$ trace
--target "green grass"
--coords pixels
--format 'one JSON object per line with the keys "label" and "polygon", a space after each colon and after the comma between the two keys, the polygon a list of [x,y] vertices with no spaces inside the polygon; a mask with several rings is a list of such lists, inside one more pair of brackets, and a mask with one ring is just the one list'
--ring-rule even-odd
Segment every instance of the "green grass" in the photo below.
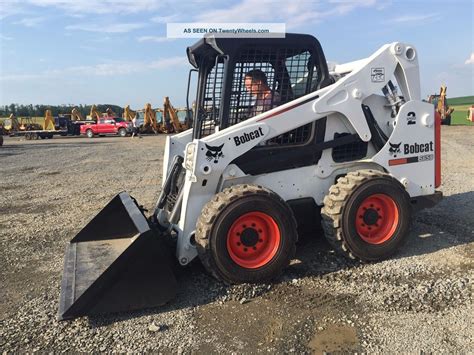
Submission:
{"label": "green grass", "polygon": [[454,112],[451,115],[451,125],[461,125],[474,126],[474,123],[467,120],[467,112],[470,105],[459,105],[453,106],[449,106],[454,108]]}
{"label": "green grass", "polygon": [[448,106],[454,108],[454,111],[451,116],[451,125],[461,125],[474,126],[474,123],[467,120],[467,112],[470,106],[474,104],[474,96],[465,96],[463,97],[447,98]]}
{"label": "green grass", "polygon": [[465,96],[463,97],[450,98],[448,97],[447,99],[448,105],[451,106],[470,105],[474,104],[474,96]]}

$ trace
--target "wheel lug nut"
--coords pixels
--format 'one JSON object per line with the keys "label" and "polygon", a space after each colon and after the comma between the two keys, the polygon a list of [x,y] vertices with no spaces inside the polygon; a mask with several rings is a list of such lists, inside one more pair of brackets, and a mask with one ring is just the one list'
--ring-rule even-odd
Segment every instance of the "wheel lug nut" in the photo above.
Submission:
{"label": "wheel lug nut", "polygon": [[247,227],[244,223],[242,227],[245,228]]}
{"label": "wheel lug nut", "polygon": [[258,232],[261,233],[264,231],[261,229],[259,229]]}
{"label": "wheel lug nut", "polygon": [[259,239],[259,242],[262,243],[263,241],[263,239]]}
{"label": "wheel lug nut", "polygon": [[257,225],[254,223],[251,224],[253,228],[254,227]]}
{"label": "wheel lug nut", "polygon": [[246,248],[244,248],[244,252],[247,252],[249,250]]}
{"label": "wheel lug nut", "polygon": [[239,242],[237,242],[237,246],[240,246],[242,244]]}
{"label": "wheel lug nut", "polygon": [[257,250],[257,249],[254,245],[253,250]]}

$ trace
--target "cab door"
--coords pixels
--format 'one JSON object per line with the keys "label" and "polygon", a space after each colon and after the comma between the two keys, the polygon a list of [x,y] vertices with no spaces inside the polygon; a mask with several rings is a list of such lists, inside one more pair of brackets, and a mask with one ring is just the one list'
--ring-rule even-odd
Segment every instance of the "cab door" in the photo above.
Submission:
{"label": "cab door", "polygon": [[114,120],[112,119],[105,119],[103,127],[105,133],[109,134],[116,133],[116,124]]}

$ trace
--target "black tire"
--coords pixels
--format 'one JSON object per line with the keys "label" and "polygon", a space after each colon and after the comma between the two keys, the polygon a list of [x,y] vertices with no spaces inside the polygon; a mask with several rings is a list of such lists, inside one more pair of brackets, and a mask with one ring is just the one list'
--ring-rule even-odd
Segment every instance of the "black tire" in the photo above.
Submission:
{"label": "black tire", "polygon": [[[296,222],[292,212],[288,205],[275,193],[261,186],[249,185],[237,185],[228,188],[219,193],[210,201],[206,204],[197,222],[197,228],[195,237],[197,250],[202,263],[209,273],[218,279],[227,283],[250,283],[267,282],[279,276],[288,265],[294,255],[297,238]],[[266,218],[269,216],[276,233],[266,233],[272,229],[263,230],[254,224],[243,230],[240,237],[242,252],[257,253],[269,248],[274,251],[260,264],[256,264],[252,267],[245,267],[233,260],[232,251],[228,245],[228,238],[230,243],[236,239],[231,234],[236,222],[250,215],[260,215]],[[258,238],[253,240],[244,240],[244,233],[251,238]],[[274,235],[279,235],[279,242],[274,241]],[[245,223],[241,228],[246,228]]]}
{"label": "black tire", "polygon": [[118,135],[121,137],[126,137],[127,133],[126,129],[124,128],[120,128],[118,131]]}
{"label": "black tire", "polygon": [[[329,193],[324,200],[324,206],[321,211],[323,228],[327,239],[337,252],[350,258],[366,262],[383,260],[394,254],[405,242],[410,229],[412,212],[409,195],[399,181],[387,174],[376,170],[358,170],[338,179],[337,183],[330,188]],[[377,198],[381,198],[389,203],[382,205],[382,211],[377,212],[372,204],[364,205]],[[373,231],[367,231],[373,227]],[[368,236],[372,232],[374,236]]]}
{"label": "black tire", "polygon": [[93,138],[94,136],[94,134],[92,130],[91,129],[87,129],[89,130],[86,130],[86,136],[89,138]]}

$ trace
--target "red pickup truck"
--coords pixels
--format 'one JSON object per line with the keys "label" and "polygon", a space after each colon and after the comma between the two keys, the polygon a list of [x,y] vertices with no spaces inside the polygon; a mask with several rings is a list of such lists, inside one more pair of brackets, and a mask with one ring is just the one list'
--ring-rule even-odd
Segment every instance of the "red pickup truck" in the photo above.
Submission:
{"label": "red pickup truck", "polygon": [[92,138],[96,135],[118,135],[124,138],[128,134],[132,132],[132,127],[131,122],[126,122],[123,118],[117,117],[104,117],[99,119],[97,123],[85,124],[80,126],[80,133],[85,135],[90,138]]}

